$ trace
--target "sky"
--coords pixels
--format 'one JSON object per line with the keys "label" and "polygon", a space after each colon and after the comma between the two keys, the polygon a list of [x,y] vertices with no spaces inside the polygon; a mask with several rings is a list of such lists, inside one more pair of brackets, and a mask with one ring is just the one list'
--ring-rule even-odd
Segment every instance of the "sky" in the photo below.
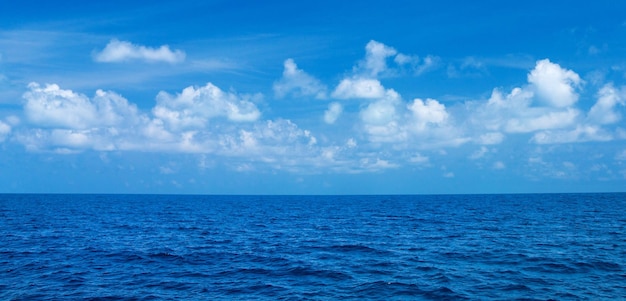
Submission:
{"label": "sky", "polygon": [[517,4],[504,1],[190,1],[113,1],[5,1],[0,4],[0,193],[161,193],[184,194],[419,194],[601,192],[626,191],[626,1],[526,1]]}

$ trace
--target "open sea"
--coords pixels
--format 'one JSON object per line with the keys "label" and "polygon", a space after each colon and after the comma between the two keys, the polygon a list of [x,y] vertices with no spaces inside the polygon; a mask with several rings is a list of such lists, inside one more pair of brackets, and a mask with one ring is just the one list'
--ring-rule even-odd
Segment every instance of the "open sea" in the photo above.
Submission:
{"label": "open sea", "polygon": [[335,196],[233,196],[0,194],[0,300],[390,300],[613,300],[626,299],[626,193],[598,194],[578,194]]}

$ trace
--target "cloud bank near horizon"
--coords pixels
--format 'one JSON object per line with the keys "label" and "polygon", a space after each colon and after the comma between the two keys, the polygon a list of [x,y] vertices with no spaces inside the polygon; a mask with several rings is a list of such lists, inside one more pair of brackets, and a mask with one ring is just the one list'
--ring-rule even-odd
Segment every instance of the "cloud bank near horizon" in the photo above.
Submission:
{"label": "cloud bank near horizon", "polygon": [[[406,165],[431,165],[433,156],[445,154],[447,149],[472,145],[473,154],[467,156],[474,160],[482,158],[510,139],[525,138],[528,145],[552,145],[586,142],[603,142],[626,139],[626,132],[620,123],[626,102],[626,87],[609,82],[601,84],[589,109],[580,105],[579,100],[586,83],[576,72],[546,59],[539,60],[527,74],[527,81],[507,90],[495,86],[487,99],[471,99],[451,104],[426,96],[406,100],[399,91],[382,83],[388,78],[422,75],[440,64],[441,59],[431,55],[424,57],[401,53],[392,47],[373,40],[366,44],[364,57],[355,63],[350,71],[338,70],[338,82],[325,83],[298,67],[293,58],[285,58],[283,75],[274,81],[272,88],[276,99],[293,99],[310,98],[325,104],[325,110],[310,112],[310,118],[317,119],[319,124],[303,128],[288,117],[266,119],[262,108],[274,104],[262,93],[245,94],[225,90],[208,81],[204,86],[189,86],[176,93],[161,91],[155,97],[155,105],[149,110],[140,110],[136,104],[113,91],[96,90],[91,97],[54,84],[30,83],[23,95],[22,115],[12,115],[0,120],[0,143],[17,143],[34,152],[76,153],[86,151],[128,151],[202,154],[234,159],[234,169],[249,170],[255,168],[250,162],[278,169],[299,172],[315,170],[346,173],[384,170]],[[179,63],[185,61],[185,52],[167,47],[151,48],[113,39],[104,49],[93,56],[95,61],[105,63],[132,61]],[[505,169],[509,164],[496,159],[491,165],[493,169]],[[445,171],[446,176],[454,176],[453,172]],[[339,123],[345,127],[338,132]]]}

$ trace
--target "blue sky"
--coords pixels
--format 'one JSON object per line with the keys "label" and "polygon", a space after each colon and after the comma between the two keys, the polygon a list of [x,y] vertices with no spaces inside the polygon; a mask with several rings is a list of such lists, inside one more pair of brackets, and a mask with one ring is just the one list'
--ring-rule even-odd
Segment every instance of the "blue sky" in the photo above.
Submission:
{"label": "blue sky", "polygon": [[276,194],[365,194],[625,191],[626,178],[626,3],[611,1],[528,1],[515,5],[494,1],[471,2],[363,1],[180,1],[108,1],[101,3],[78,1],[22,1],[0,3],[0,192]]}

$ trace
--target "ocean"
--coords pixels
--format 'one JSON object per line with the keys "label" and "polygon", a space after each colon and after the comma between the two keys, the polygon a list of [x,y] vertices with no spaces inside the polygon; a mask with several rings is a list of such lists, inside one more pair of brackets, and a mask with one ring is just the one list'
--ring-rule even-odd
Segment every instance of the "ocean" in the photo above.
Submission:
{"label": "ocean", "polygon": [[599,194],[442,195],[346,196],[243,196],[0,194],[0,300],[401,300],[613,300],[626,298],[626,193]]}

